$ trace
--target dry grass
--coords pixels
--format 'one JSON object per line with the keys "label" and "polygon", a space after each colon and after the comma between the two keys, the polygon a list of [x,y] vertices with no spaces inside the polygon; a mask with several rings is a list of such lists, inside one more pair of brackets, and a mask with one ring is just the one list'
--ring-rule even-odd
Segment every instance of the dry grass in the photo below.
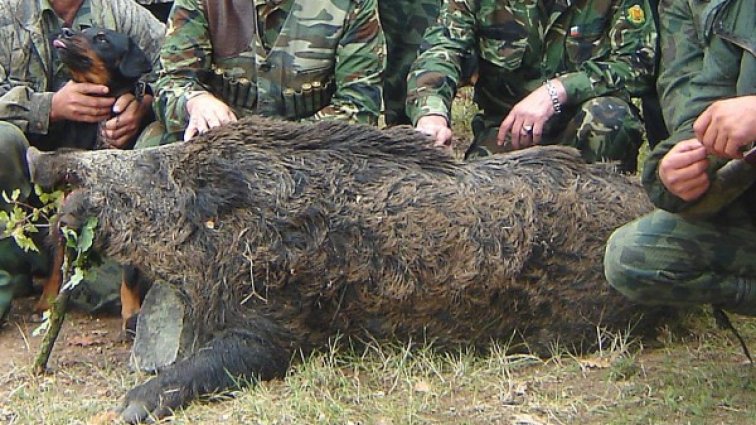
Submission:
{"label": "dry grass", "polygon": [[[713,319],[699,313],[686,318],[680,327],[664,330],[656,341],[636,341],[626,334],[602,336],[603,346],[598,352],[583,356],[568,355],[555,346],[553,357],[547,359],[508,354],[507,345],[492,345],[489,353],[474,353],[463,349],[456,352],[437,352],[426,344],[408,345],[370,343],[356,347],[342,341],[295,364],[286,379],[270,382],[194,404],[171,419],[176,424],[529,424],[752,424],[752,407],[756,401],[756,368],[746,364],[737,344],[728,332],[713,329]],[[61,357],[52,359],[57,372],[41,378],[28,374],[28,366],[20,365],[0,375],[0,423],[15,424],[111,424],[110,411],[129,387],[148,378],[126,370],[127,353],[107,344],[96,347],[69,347],[82,355],[61,364]],[[736,324],[747,341],[756,341],[756,319],[736,318]],[[116,355],[107,362],[101,360],[115,351]]]}

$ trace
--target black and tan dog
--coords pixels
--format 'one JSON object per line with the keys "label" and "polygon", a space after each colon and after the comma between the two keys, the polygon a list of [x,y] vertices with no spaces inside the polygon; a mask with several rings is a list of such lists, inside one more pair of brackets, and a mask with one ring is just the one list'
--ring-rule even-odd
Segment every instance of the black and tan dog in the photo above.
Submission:
{"label": "black and tan dog", "polygon": [[140,78],[152,70],[151,62],[142,49],[127,35],[111,30],[92,27],[79,32],[66,28],[62,30],[60,34],[53,42],[61,61],[69,70],[73,81],[105,85],[110,89],[109,96],[118,97],[131,91],[137,93]]}
{"label": "black and tan dog", "polygon": [[[68,69],[74,82],[106,85],[109,89],[108,96],[117,98],[129,92],[133,93],[138,101],[144,95],[146,86],[140,79],[153,69],[149,59],[142,49],[127,35],[111,30],[99,28],[89,28],[79,32],[64,27],[53,43],[61,61]],[[125,330],[133,332],[138,312],[150,282],[134,267],[124,266],[120,293],[121,297],[123,325]],[[55,237],[55,244],[50,275],[43,285],[42,295],[35,308],[38,313],[47,309],[51,300],[55,298],[60,290],[62,282],[61,269],[65,247],[60,237]],[[93,124],[76,136],[81,141],[75,146],[84,149],[96,149],[105,146],[100,142],[101,132],[98,124]]]}
{"label": "black and tan dog", "polygon": [[[107,29],[92,27],[79,32],[65,27],[52,43],[62,63],[68,70],[74,82],[104,85],[109,89],[107,96],[117,98],[127,93],[133,93],[137,100],[141,100],[148,86],[140,78],[152,71],[152,64],[142,49],[127,35]],[[78,123],[74,137],[67,137],[66,146],[84,149],[98,149],[107,145],[99,124]]]}

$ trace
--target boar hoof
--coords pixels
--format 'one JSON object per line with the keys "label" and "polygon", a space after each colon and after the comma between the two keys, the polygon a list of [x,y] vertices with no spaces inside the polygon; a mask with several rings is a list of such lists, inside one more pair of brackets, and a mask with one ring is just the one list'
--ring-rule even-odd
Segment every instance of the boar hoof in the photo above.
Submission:
{"label": "boar hoof", "polygon": [[124,421],[130,424],[145,423],[150,423],[156,420],[172,415],[174,410],[186,404],[188,400],[186,393],[179,384],[174,384],[170,385],[161,381],[160,377],[156,377],[145,383],[132,388],[127,394],[121,412],[121,416]]}

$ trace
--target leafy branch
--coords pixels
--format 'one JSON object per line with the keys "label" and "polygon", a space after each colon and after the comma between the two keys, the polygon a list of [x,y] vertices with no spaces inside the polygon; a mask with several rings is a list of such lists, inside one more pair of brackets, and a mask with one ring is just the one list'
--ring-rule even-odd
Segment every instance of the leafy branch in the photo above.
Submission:
{"label": "leafy branch", "polygon": [[5,192],[1,193],[4,200],[11,207],[10,211],[0,211],[0,226],[1,232],[0,239],[13,237],[19,247],[26,251],[40,252],[31,235],[38,233],[40,228],[49,226],[60,208],[64,196],[62,191],[46,192],[39,186],[35,185],[34,190],[42,205],[38,207],[30,205],[19,200],[22,191],[16,189],[9,195]]}
{"label": "leafy branch", "polygon": [[[43,332],[49,334],[51,329],[54,329],[55,324],[52,318],[58,306],[62,307],[60,323],[62,325],[62,315],[64,314],[69,292],[88,277],[91,266],[89,253],[94,239],[94,232],[98,223],[97,218],[91,217],[85,222],[80,234],[65,225],[60,229],[65,239],[65,252],[61,268],[63,277],[63,284],[59,295],[50,310],[43,312],[43,322],[32,332],[32,336],[38,336]],[[60,303],[62,295],[65,295],[64,302]],[[56,338],[60,325],[55,333]],[[73,253],[73,259],[70,258]]]}
{"label": "leafy branch", "polygon": [[[89,257],[94,236],[94,230],[97,225],[97,218],[89,217],[79,235],[74,230],[64,226],[61,230],[66,242],[66,247],[62,269],[64,283],[59,294],[53,303],[50,310],[45,312],[43,323],[33,332],[34,337],[44,331],[45,335],[41,344],[39,352],[34,362],[33,371],[37,374],[43,374],[47,369],[47,363],[62,326],[71,290],[85,278],[89,267]],[[73,253],[74,257],[71,262],[69,253]]]}
{"label": "leafy branch", "polygon": [[[90,254],[97,222],[97,218],[89,218],[79,232],[66,226],[61,227],[61,232],[65,241],[62,269],[63,283],[59,294],[49,310],[43,313],[43,322],[31,333],[34,337],[46,332],[38,354],[32,369],[38,374],[44,373],[53,347],[62,326],[70,292],[75,287],[86,278],[90,265]],[[42,206],[34,206],[20,200],[21,192],[16,190],[9,195],[5,192],[1,193],[6,203],[11,206],[10,211],[0,211],[0,238],[13,237],[18,246],[26,252],[39,250],[32,236],[37,233],[41,227],[49,227],[50,223],[54,223],[63,201],[64,195],[62,191],[46,192],[36,184],[34,190]]]}

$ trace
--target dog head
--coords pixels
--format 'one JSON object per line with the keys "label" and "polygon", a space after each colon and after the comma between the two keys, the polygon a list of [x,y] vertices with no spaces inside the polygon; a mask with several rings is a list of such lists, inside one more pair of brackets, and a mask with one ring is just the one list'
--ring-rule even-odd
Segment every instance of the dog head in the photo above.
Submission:
{"label": "dog head", "polygon": [[134,41],[126,35],[115,31],[99,28],[89,28],[79,32],[65,27],[53,43],[63,64],[69,69],[73,80],[77,82],[84,82],[105,85],[109,87],[109,95],[116,97],[133,90],[137,82],[142,75],[151,71],[152,66],[148,57]]}

